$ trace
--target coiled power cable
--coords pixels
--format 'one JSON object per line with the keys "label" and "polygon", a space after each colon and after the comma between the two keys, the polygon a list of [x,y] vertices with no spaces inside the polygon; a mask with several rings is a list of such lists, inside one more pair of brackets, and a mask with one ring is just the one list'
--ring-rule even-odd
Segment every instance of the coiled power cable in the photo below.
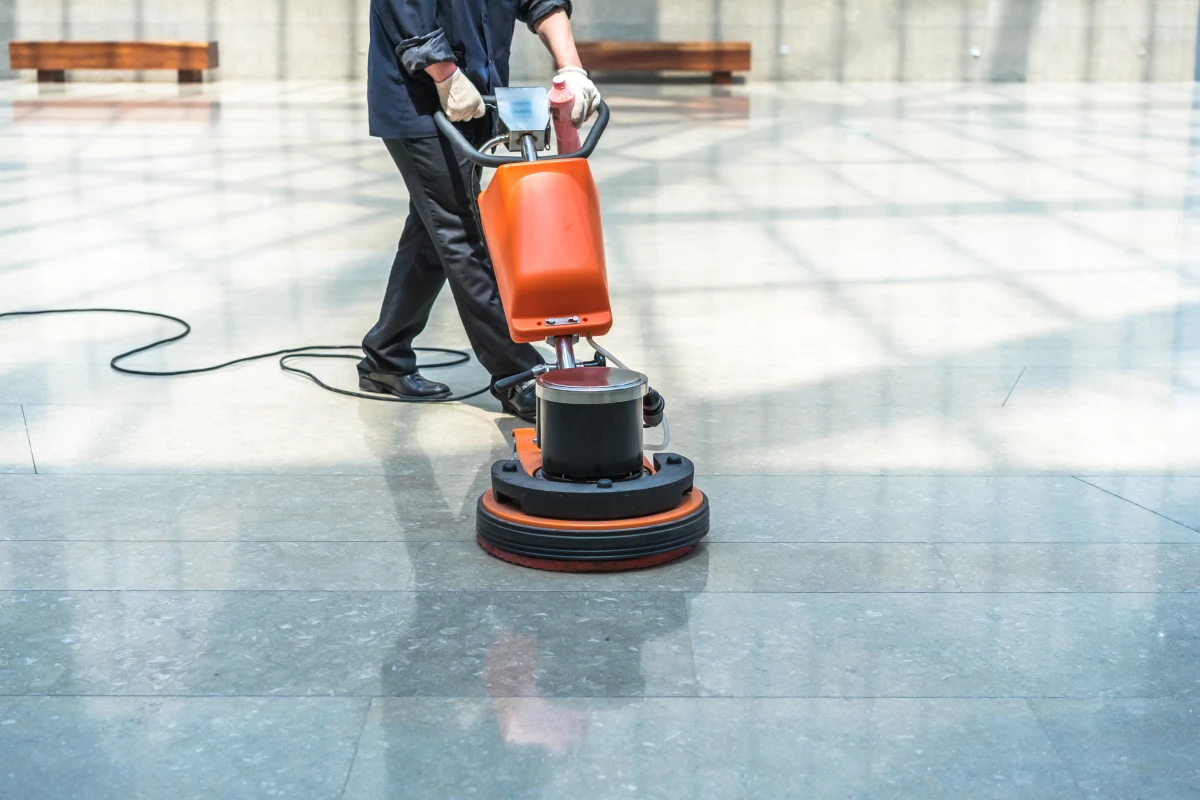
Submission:
{"label": "coiled power cable", "polygon": [[[487,386],[465,394],[426,398],[411,398],[362,393],[339,388],[327,384],[312,373],[292,364],[294,360],[308,358],[349,359],[357,360],[361,358],[361,345],[314,345],[284,349],[246,356],[214,365],[188,369],[154,371],[121,366],[121,362],[138,354],[182,340],[192,332],[192,326],[184,319],[164,313],[135,309],[111,308],[65,308],[0,313],[0,319],[65,314],[105,313],[134,315],[168,320],[182,327],[181,332],[116,355],[109,362],[111,368],[121,374],[150,377],[168,377],[210,373],[236,365],[279,356],[279,366],[282,371],[304,377],[325,390],[347,396],[376,401],[408,403],[442,403],[466,400],[488,391]],[[413,347],[416,352],[433,353],[450,356],[448,360],[419,365],[424,370],[453,367],[466,363],[471,359],[469,352],[455,349],[434,347]],[[359,354],[335,352],[346,350],[357,350]]]}

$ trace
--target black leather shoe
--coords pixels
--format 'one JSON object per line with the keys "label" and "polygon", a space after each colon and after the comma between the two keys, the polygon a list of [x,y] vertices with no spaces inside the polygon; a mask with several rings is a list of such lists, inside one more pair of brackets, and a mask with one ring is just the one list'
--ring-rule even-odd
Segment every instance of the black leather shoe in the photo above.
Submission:
{"label": "black leather shoe", "polygon": [[417,372],[405,375],[369,372],[360,372],[360,389],[373,393],[390,394],[400,397],[413,398],[437,398],[450,395],[450,388],[444,384],[427,380]]}
{"label": "black leather shoe", "polygon": [[536,411],[537,405],[535,381],[530,380],[501,391],[497,391],[493,382],[491,392],[500,402],[504,412],[531,423],[536,422]]}

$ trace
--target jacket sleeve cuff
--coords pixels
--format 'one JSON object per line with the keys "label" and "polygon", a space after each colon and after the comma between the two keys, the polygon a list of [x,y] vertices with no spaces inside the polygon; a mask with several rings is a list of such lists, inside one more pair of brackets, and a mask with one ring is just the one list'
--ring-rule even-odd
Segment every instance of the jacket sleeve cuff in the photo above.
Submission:
{"label": "jacket sleeve cuff", "polygon": [[439,28],[433,32],[401,41],[396,47],[395,51],[403,67],[409,74],[414,75],[432,64],[442,62],[457,62],[443,29]]}
{"label": "jacket sleeve cuff", "polygon": [[569,18],[573,11],[571,0],[529,0],[523,4],[523,19],[527,24],[531,32],[536,32],[535,24],[546,16],[560,9],[564,10]]}

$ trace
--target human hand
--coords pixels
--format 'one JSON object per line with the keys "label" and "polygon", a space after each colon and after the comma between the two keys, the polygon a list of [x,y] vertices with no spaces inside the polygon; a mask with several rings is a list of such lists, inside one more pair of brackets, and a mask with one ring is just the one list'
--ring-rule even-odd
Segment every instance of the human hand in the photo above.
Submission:
{"label": "human hand", "polygon": [[577,129],[583,124],[585,120],[595,113],[601,100],[601,95],[594,83],[589,79],[586,71],[580,67],[568,66],[562,68],[557,72],[556,77],[561,77],[566,81],[567,87],[575,97],[574,106],[571,113],[571,122]]}
{"label": "human hand", "polygon": [[454,68],[450,76],[435,83],[441,106],[448,119],[453,122],[458,122],[482,117],[486,112],[482,98],[478,90],[462,70]]}

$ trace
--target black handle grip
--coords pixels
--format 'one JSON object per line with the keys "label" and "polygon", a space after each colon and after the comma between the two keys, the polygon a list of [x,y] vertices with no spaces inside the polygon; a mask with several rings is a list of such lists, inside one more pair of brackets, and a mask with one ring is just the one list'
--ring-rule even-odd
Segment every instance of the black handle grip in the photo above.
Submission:
{"label": "black handle grip", "polygon": [[[449,142],[452,148],[460,155],[480,166],[495,168],[511,163],[522,162],[523,158],[519,156],[497,156],[480,152],[475,147],[448,118],[441,110],[436,110],[433,116],[435,125],[439,131]],[[494,101],[494,96],[485,96],[483,102]]]}
{"label": "black handle grip", "polygon": [[[507,164],[523,162],[523,157],[518,155],[504,156],[491,155],[478,151],[449,119],[439,110],[434,113],[434,122],[440,133],[446,137],[454,150],[467,159],[481,166],[495,168]],[[596,120],[579,150],[568,154],[549,155],[538,160],[555,160],[569,158],[587,158],[592,154],[610,119],[610,113],[606,103],[601,99],[598,109]],[[485,103],[495,103],[494,95],[482,96]]]}
{"label": "black handle grip", "polygon": [[509,389],[513,386],[524,382],[535,377],[539,371],[535,368],[496,381],[494,385],[495,390],[502,391]]}
{"label": "black handle grip", "polygon": [[648,388],[648,392],[643,399],[643,426],[646,428],[656,427],[662,423],[665,413],[665,400],[660,393],[652,388]]}

